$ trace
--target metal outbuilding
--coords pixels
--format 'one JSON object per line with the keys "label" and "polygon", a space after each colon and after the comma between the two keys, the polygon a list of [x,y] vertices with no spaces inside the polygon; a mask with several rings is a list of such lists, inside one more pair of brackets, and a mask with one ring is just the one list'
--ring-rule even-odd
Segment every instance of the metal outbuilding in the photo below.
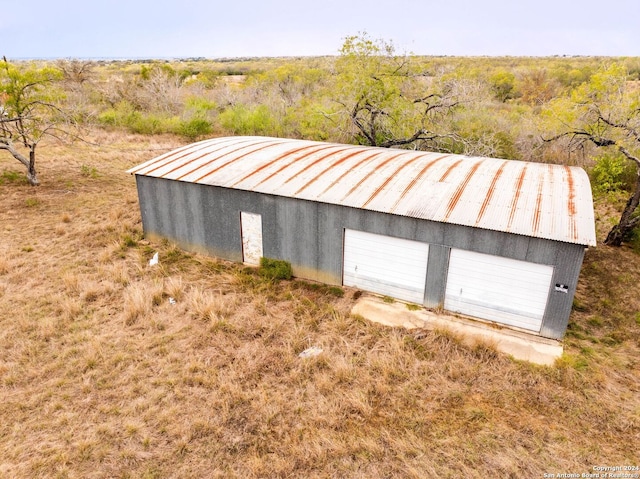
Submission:
{"label": "metal outbuilding", "polygon": [[288,260],[298,277],[355,287],[415,303],[497,323],[551,338],[561,338],[566,328],[585,248],[596,244],[591,190],[586,172],[576,167],[437,153],[259,137],[227,137],[202,141],[174,150],[129,170],[136,178],[145,234],[170,238],[187,249],[204,252],[227,259],[255,264],[261,256]]}

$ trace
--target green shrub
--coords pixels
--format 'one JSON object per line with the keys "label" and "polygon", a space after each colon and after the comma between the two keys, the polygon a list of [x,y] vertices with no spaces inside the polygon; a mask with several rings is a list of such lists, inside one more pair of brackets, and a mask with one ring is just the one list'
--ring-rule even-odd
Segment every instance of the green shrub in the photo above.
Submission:
{"label": "green shrub", "polygon": [[126,126],[131,132],[141,134],[155,134],[161,132],[161,123],[159,118],[154,115],[144,115],[139,112],[135,112],[126,118]]}
{"label": "green shrub", "polygon": [[101,125],[106,126],[118,126],[118,121],[119,117],[118,112],[114,109],[110,109],[103,112],[98,115],[98,121]]}
{"label": "green shrub", "polygon": [[280,130],[280,125],[267,106],[261,105],[251,109],[243,105],[239,104],[231,107],[220,113],[219,118],[220,124],[228,131],[236,135],[254,135],[279,136]]}
{"label": "green shrub", "polygon": [[181,122],[178,128],[177,133],[186,138],[193,141],[200,137],[210,134],[213,130],[211,122],[204,118],[196,117],[189,120],[185,120]]}
{"label": "green shrub", "polygon": [[290,279],[293,277],[291,264],[287,261],[261,257],[259,272],[261,275],[270,279]]}
{"label": "green shrub", "polygon": [[204,113],[215,110],[217,106],[215,102],[201,97],[194,96],[188,98],[185,103],[185,108],[190,111],[198,113]]}
{"label": "green shrub", "polygon": [[492,74],[489,79],[490,87],[492,92],[499,101],[504,102],[515,97],[515,75],[507,70],[501,69]]}
{"label": "green shrub", "polygon": [[595,158],[596,163],[591,172],[592,187],[595,193],[605,193],[623,190],[628,190],[633,187],[635,176],[635,167],[621,155],[617,154],[606,153]]}
{"label": "green shrub", "polygon": [[126,101],[121,101],[115,107],[101,113],[98,117],[98,121],[101,125],[108,126],[125,128],[132,133],[145,134],[149,135],[167,133],[179,133],[181,122],[179,118],[162,114],[145,113],[135,109],[135,107]]}
{"label": "green shrub", "polygon": [[332,295],[340,298],[344,296],[344,290],[341,288],[337,286],[330,286],[327,288],[327,292]]}

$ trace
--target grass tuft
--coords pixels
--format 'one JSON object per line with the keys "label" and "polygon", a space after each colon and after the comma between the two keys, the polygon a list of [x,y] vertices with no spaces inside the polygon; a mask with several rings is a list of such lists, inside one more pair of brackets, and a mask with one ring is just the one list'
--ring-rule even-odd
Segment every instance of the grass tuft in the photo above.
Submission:
{"label": "grass tuft", "polygon": [[29,183],[28,182],[25,174],[17,171],[11,170],[3,170],[0,176],[0,185],[7,184],[21,184],[25,185]]}
{"label": "grass tuft", "polygon": [[292,278],[293,274],[291,264],[287,261],[263,257],[261,257],[259,271],[260,275],[267,278],[277,280],[288,280]]}
{"label": "grass tuft", "polygon": [[206,321],[217,321],[224,320],[232,316],[234,311],[234,306],[227,297],[203,291],[200,289],[194,289],[188,293],[186,300],[187,301],[188,309],[191,313],[192,317],[199,320]]}
{"label": "grass tuft", "polygon": [[11,264],[7,254],[0,254],[0,275],[3,275],[8,273],[10,269],[10,264]]}

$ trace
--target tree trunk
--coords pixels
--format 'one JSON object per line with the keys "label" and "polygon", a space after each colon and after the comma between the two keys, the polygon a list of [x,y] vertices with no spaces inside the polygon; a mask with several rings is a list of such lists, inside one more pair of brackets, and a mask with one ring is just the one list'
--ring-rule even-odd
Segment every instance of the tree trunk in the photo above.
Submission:
{"label": "tree trunk", "polygon": [[36,144],[32,144],[30,148],[29,157],[29,164],[27,167],[27,177],[28,181],[31,186],[39,186],[39,181],[37,177],[37,174],[35,166],[36,158],[35,152]]}
{"label": "tree trunk", "polygon": [[632,231],[638,224],[637,218],[633,218],[632,215],[640,203],[640,173],[637,177],[634,194],[629,199],[622,213],[619,223],[612,228],[608,234],[604,242],[606,245],[613,246],[621,246],[622,242],[627,239]]}
{"label": "tree trunk", "polygon": [[33,143],[29,145],[29,158],[27,158],[18,151],[10,140],[0,142],[0,149],[5,149],[17,160],[25,166],[27,170],[27,179],[30,185],[35,186],[39,186],[39,181],[37,178],[37,174],[35,166],[36,160],[36,155],[35,150],[38,143]]}

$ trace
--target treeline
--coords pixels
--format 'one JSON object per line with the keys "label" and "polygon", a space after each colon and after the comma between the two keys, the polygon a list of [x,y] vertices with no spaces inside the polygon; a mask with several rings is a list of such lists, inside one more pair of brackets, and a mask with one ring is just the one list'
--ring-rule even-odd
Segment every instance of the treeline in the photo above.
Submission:
{"label": "treeline", "polygon": [[[517,159],[591,165],[590,150],[571,151],[563,144],[543,141],[558,134],[550,108],[554,99],[570,97],[574,90],[590,82],[594,74],[615,63],[623,65],[631,87],[640,77],[640,59],[579,57],[523,58],[414,57],[356,51],[353,59],[347,52],[338,57],[226,60],[115,62],[92,63],[70,60],[56,62],[63,73],[67,105],[78,122],[146,134],[175,133],[191,140],[217,135],[259,135],[381,145],[387,140],[410,139],[420,128],[428,132],[415,141],[391,146],[425,149]],[[373,131],[370,139],[361,130]]]}

